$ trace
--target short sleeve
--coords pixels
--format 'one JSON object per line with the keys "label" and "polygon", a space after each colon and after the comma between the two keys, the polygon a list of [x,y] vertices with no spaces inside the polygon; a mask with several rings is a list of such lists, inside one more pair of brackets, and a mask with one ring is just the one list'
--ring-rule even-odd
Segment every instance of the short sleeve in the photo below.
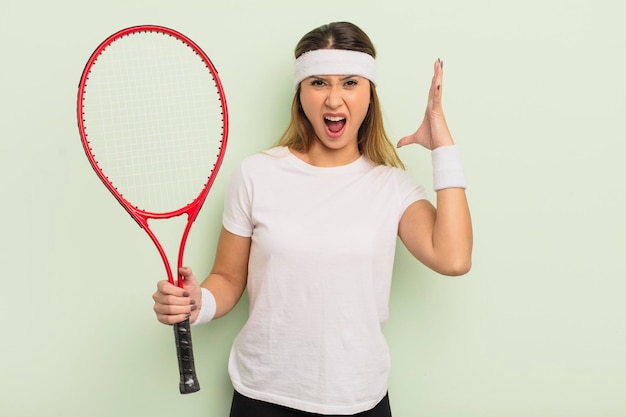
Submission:
{"label": "short sleeve", "polygon": [[410,174],[403,170],[396,170],[398,176],[397,180],[400,203],[400,217],[410,205],[419,200],[427,199],[427,195],[424,187],[415,180]]}
{"label": "short sleeve", "polygon": [[244,171],[243,164],[233,173],[224,203],[223,222],[225,229],[234,234],[245,237],[252,237],[253,226],[251,218],[251,193],[250,189],[251,183],[246,178]]}

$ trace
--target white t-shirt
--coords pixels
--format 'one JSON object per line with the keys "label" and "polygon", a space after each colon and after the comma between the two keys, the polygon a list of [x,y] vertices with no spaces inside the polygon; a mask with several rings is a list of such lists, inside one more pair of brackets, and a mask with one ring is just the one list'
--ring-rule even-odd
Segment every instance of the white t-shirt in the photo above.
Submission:
{"label": "white t-shirt", "polygon": [[277,147],[245,159],[235,174],[226,200],[223,221],[224,227],[232,233],[251,238],[251,246],[247,288],[250,301],[248,321],[234,341],[229,360],[229,372],[234,388],[245,396],[309,412],[325,414],[353,414],[373,408],[386,394],[390,367],[389,353],[382,329],[388,317],[388,304],[399,221],[405,209],[415,201],[426,198],[424,190],[403,170],[374,164],[364,156],[345,166],[322,168],[307,164],[284,147]]}

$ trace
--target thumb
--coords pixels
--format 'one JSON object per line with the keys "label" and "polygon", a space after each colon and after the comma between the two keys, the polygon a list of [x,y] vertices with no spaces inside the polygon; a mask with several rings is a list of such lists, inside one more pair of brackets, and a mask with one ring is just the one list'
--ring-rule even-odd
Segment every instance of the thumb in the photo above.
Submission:
{"label": "thumb", "polygon": [[417,141],[415,137],[417,135],[413,134],[404,137],[399,140],[396,146],[399,148],[403,146],[408,145],[413,143],[417,143]]}
{"label": "thumb", "polygon": [[[182,287],[187,288],[194,288],[200,286],[191,268],[186,266],[182,266],[184,267],[179,268],[179,273],[182,280]],[[179,281],[179,287],[181,284]]]}

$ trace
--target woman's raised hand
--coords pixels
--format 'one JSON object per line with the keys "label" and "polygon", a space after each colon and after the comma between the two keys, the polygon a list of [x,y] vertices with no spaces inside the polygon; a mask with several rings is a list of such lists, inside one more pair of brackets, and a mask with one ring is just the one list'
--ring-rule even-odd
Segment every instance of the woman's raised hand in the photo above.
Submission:
{"label": "woman's raised hand", "polygon": [[442,104],[443,61],[439,59],[434,63],[434,73],[429,92],[427,105],[423,121],[415,133],[404,137],[398,142],[397,146],[399,147],[414,143],[419,144],[430,150],[433,150],[441,146],[455,145],[448,128],[443,111]]}

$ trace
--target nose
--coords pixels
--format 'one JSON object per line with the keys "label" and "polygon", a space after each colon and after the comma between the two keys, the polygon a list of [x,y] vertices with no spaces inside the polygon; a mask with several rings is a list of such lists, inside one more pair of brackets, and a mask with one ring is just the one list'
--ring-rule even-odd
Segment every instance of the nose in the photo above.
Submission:
{"label": "nose", "polygon": [[343,102],[341,89],[335,86],[333,86],[328,89],[328,94],[325,103],[329,108],[336,108],[340,107]]}

